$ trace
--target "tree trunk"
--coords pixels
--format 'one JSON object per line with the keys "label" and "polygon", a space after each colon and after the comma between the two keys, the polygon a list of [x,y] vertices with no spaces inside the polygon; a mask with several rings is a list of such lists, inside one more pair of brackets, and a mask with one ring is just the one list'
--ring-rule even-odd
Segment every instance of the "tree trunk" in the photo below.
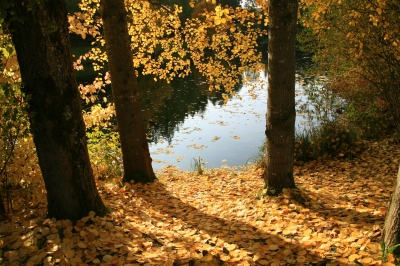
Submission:
{"label": "tree trunk", "polygon": [[2,195],[0,193],[0,221],[2,221],[6,220],[7,216],[6,211],[5,209]]}
{"label": "tree trunk", "polygon": [[141,116],[141,112],[139,94],[138,88],[130,45],[130,38],[128,34],[127,14],[123,0],[102,0],[101,3],[104,34],[109,69],[111,77],[111,83],[121,144],[123,158],[124,174],[123,181],[126,182],[132,181],[146,183],[154,181],[155,175],[151,164],[152,160],[150,156],[145,130]]}
{"label": "tree trunk", "polygon": [[[388,213],[387,213],[384,225],[383,235],[382,239],[385,244],[386,249],[385,253],[390,248],[396,245],[400,244],[400,166],[397,177],[397,181],[395,189],[392,195],[391,201]],[[399,253],[397,248],[396,253]]]}
{"label": "tree trunk", "polygon": [[72,57],[68,30],[67,13],[64,0],[58,0],[35,2],[31,5],[19,0],[12,0],[13,10],[9,10],[7,19],[10,23],[9,27],[15,47],[23,83],[22,90],[29,105],[28,110],[32,132],[42,173],[47,191],[48,209],[48,216],[60,219],[69,219],[74,221],[88,215],[89,211],[94,211],[99,215],[103,215],[108,211],[100,197],[97,190],[88,154],[84,123],[82,117],[81,100],[73,68]]}
{"label": "tree trunk", "polygon": [[295,54],[296,28],[298,0],[270,0],[269,5],[268,55],[268,90],[266,134],[266,168],[264,172],[264,178],[268,195],[274,195],[279,194],[283,188],[295,188],[293,173],[294,135],[295,125]]}

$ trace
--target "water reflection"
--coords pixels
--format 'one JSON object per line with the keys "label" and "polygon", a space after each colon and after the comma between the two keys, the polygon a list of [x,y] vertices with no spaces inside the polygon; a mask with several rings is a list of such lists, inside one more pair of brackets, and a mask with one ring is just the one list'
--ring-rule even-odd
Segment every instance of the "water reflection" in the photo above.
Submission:
{"label": "water reflection", "polygon": [[[244,165],[258,153],[258,148],[265,138],[264,132],[266,123],[265,119],[267,94],[266,90],[267,86],[266,76],[255,88],[252,95],[247,92],[251,87],[242,85],[235,88],[237,95],[231,98],[227,105],[223,107],[223,100],[220,92],[208,92],[208,86],[200,76],[192,75],[184,79],[178,79],[170,84],[154,83],[151,78],[140,80],[143,116],[149,137],[150,150],[153,160],[153,167],[157,169],[167,165],[175,165],[183,169],[190,169],[191,161],[195,158],[202,158],[207,163],[206,167],[214,167]],[[297,129],[302,128],[302,117],[297,117]],[[296,100],[301,102],[301,92]],[[301,91],[301,86],[297,84],[297,90]],[[258,95],[257,99],[252,98],[254,94]]]}
{"label": "water reflection", "polygon": [[[138,80],[141,100],[142,116],[147,132],[149,143],[157,143],[161,138],[171,143],[175,133],[180,131],[182,125],[186,119],[198,115],[204,114],[208,105],[219,106],[223,105],[222,93],[218,91],[210,92],[208,89],[208,85],[200,75],[194,72],[184,79],[177,79],[168,84],[164,81],[159,81],[155,82],[153,78],[149,76],[141,76]],[[237,86],[234,90],[236,92],[240,91],[241,86]]]}

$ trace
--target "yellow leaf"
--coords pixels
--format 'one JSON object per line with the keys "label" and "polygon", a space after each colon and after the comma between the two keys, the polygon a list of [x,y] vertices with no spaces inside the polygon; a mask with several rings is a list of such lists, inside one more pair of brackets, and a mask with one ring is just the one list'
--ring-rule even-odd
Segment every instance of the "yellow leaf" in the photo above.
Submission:
{"label": "yellow leaf", "polygon": [[372,258],[366,257],[365,259],[364,257],[361,261],[361,263],[365,265],[369,265],[373,263],[374,260]]}
{"label": "yellow leaf", "polygon": [[268,246],[270,250],[275,251],[273,250],[278,250],[279,248],[279,246],[275,244],[272,244]]}
{"label": "yellow leaf", "polygon": [[390,252],[387,256],[387,258],[386,258],[388,262],[393,263],[395,262],[395,259],[393,254],[391,253]]}
{"label": "yellow leaf", "polygon": [[226,247],[228,249],[226,250],[232,251],[236,249],[238,247],[234,244],[231,244]]}
{"label": "yellow leaf", "polygon": [[350,255],[348,259],[349,261],[350,262],[356,261],[354,260],[356,259],[360,256],[356,254],[351,254],[353,255]]}

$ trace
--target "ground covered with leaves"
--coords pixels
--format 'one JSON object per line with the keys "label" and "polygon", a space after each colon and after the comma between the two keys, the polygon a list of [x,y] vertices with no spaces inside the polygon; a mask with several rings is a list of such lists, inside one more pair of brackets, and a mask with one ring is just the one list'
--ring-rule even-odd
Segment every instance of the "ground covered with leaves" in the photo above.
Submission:
{"label": "ground covered with leaves", "polygon": [[382,227],[396,176],[400,155],[399,144],[389,140],[369,144],[368,149],[354,159],[330,160],[309,163],[295,168],[295,179],[301,194],[306,201],[302,205],[296,201],[297,191],[285,190],[281,197],[262,197],[263,182],[261,178],[262,170],[249,166],[236,169],[218,169],[206,170],[202,176],[172,167],[165,168],[158,173],[158,181],[149,185],[127,184],[123,187],[112,181],[98,181],[99,190],[104,200],[111,210],[110,214],[102,218],[91,213],[74,224],[67,220],[59,221],[45,218],[45,196],[23,198],[24,192],[16,190],[12,192],[15,198],[14,213],[9,220],[0,224],[0,265],[198,265],[394,265],[393,257],[382,258],[380,239]]}

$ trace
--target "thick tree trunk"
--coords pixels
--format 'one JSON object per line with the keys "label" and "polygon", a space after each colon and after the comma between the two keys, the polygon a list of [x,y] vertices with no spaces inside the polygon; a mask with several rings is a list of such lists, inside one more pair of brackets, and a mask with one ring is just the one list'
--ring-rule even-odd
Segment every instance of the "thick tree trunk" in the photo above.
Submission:
{"label": "thick tree trunk", "polygon": [[294,133],[295,127],[295,52],[296,28],[298,0],[270,0],[269,5],[268,56],[268,92],[267,111],[266,140],[266,168],[264,174],[264,178],[267,188],[268,195],[275,195],[281,192],[283,188],[295,188],[293,173]]}
{"label": "thick tree trunk", "polygon": [[123,0],[102,0],[101,2],[104,33],[106,44],[106,48],[111,78],[111,83],[115,107],[123,157],[124,175],[123,181],[126,182],[132,181],[146,183],[154,181],[155,177],[151,163],[151,159],[141,114],[139,94],[138,88],[130,45],[130,38],[128,34],[127,14]]}
{"label": "thick tree trunk", "polygon": [[70,219],[74,221],[88,215],[89,211],[94,211],[99,215],[105,214],[107,210],[100,197],[97,190],[88,154],[84,123],[82,117],[81,100],[73,68],[71,50],[68,30],[67,13],[64,0],[57,0],[36,2],[31,6],[19,0],[13,0],[13,13],[9,13],[8,21],[12,22],[9,27],[16,50],[23,83],[22,89],[29,104],[28,110],[31,126],[40,166],[47,191],[48,209],[48,216],[60,219]]}
{"label": "thick tree trunk", "polygon": [[[386,218],[384,226],[383,235],[382,239],[385,244],[386,250],[396,245],[400,244],[400,166],[397,177],[397,181],[395,189],[392,195],[390,206]],[[397,248],[396,251],[397,255],[398,253],[399,248]]]}

